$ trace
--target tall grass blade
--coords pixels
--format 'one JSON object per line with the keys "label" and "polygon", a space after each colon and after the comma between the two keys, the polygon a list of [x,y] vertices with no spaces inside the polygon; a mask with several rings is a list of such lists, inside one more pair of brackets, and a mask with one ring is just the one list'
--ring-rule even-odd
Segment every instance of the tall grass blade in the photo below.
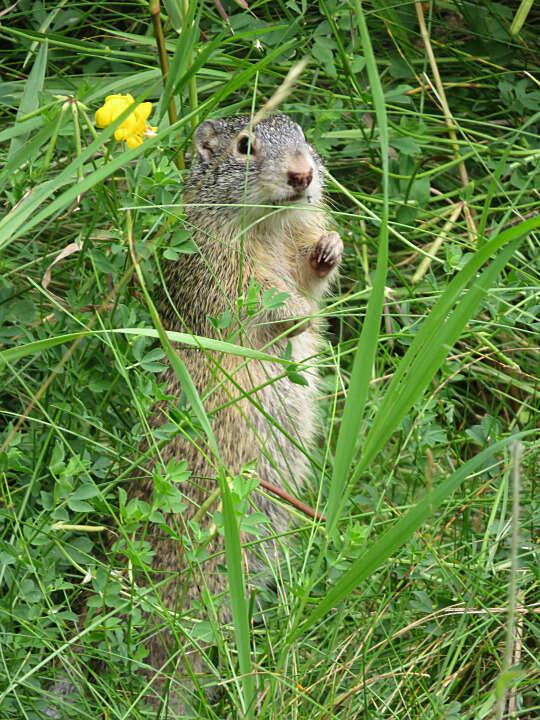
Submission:
{"label": "tall grass blade", "polygon": [[246,589],[242,565],[242,549],[239,529],[234,510],[231,494],[225,473],[221,472],[219,478],[219,486],[221,492],[225,538],[225,550],[232,616],[241,676],[241,684],[243,692],[245,718],[254,718],[255,694],[255,688],[251,655],[249,618],[246,597]]}
{"label": "tall grass blade", "polygon": [[[356,480],[369,465],[400,422],[431,381],[434,373],[439,369],[448,353],[499,273],[519,245],[519,237],[540,226],[540,216],[525,221],[501,233],[475,254],[449,284],[427,319],[400,363],[389,385],[368,433],[358,465],[352,477]],[[474,283],[465,296],[451,312],[453,306],[459,294],[475,277],[480,267],[507,242],[512,243],[503,250]]]}
{"label": "tall grass blade", "polygon": [[515,15],[510,28],[510,34],[513,36],[518,35],[526,21],[530,11],[532,8],[534,0],[521,0],[520,5]]}
{"label": "tall grass blade", "polygon": [[377,344],[382,313],[388,262],[388,210],[389,196],[388,173],[388,131],[384,96],[370,39],[361,4],[356,1],[356,14],[366,61],[366,65],[380,134],[380,147],[383,172],[383,203],[375,279],[366,312],[366,316],[355,354],[336,450],[333,478],[330,486],[327,513],[327,532],[330,537],[335,529],[347,496],[346,486],[349,468],[353,458],[363,416]]}
{"label": "tall grass blade", "polygon": [[[105,330],[87,330],[59,335],[20,345],[0,351],[0,368],[3,363],[15,362],[20,359],[31,355],[38,354],[46,350],[61,344],[72,342],[80,337],[86,337],[107,335],[113,333],[158,338],[158,330],[150,328],[113,328]],[[247,347],[211,338],[173,331],[167,331],[167,335],[171,342],[179,343],[217,353],[225,353],[256,360],[263,362],[269,362],[281,364],[285,366],[292,364],[289,360],[275,356]]]}
{"label": "tall grass blade", "polygon": [[186,75],[192,60],[193,52],[199,36],[199,30],[198,23],[193,23],[197,3],[191,3],[187,16],[181,26],[181,30],[179,35],[162,97],[159,120],[161,120],[168,108],[170,103],[175,85]]}
{"label": "tall grass blade", "polygon": [[[48,49],[48,42],[45,40],[38,50],[34,63],[24,87],[17,114],[17,118],[21,118],[35,110],[39,105],[39,94],[43,88],[47,63]],[[14,137],[11,142],[7,158],[8,162],[17,151],[24,147],[25,141],[25,137]]]}
{"label": "tall grass blade", "polygon": [[[0,174],[0,191],[13,180],[14,174],[30,160],[36,156],[42,146],[49,141],[53,132],[53,123],[49,123],[40,129],[30,140],[25,142],[21,138],[21,146],[15,151],[11,153],[9,159],[4,166]],[[26,126],[30,122],[20,124]],[[16,136],[13,140],[20,139]]]}

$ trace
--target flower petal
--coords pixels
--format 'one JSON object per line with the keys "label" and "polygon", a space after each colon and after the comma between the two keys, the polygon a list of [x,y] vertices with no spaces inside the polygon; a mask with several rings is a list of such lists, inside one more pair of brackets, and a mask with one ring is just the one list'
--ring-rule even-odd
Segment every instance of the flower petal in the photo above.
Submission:
{"label": "flower petal", "polygon": [[143,140],[141,136],[139,135],[131,135],[130,137],[126,138],[126,142],[129,148],[132,149],[142,144]]}
{"label": "flower petal", "polygon": [[[151,128],[147,125],[146,120],[149,116],[152,110],[152,105],[149,101],[140,104],[129,114],[115,131],[114,136],[117,141],[126,141],[130,149],[138,146],[142,143],[144,135],[149,131],[155,132],[158,128]],[[117,94],[106,97],[104,105],[96,111],[95,116],[96,125],[101,128],[111,124],[128,108],[134,104],[134,98],[129,94],[123,95]]]}

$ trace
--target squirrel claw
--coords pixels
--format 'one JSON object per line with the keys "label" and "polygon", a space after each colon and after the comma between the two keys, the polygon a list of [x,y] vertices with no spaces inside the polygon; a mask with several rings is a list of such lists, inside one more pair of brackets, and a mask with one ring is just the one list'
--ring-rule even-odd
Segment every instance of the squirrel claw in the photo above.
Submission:
{"label": "squirrel claw", "polygon": [[319,241],[311,253],[309,259],[310,265],[318,277],[322,278],[326,276],[334,267],[340,263],[343,250],[343,244],[341,238],[337,232],[332,231],[322,235]]}

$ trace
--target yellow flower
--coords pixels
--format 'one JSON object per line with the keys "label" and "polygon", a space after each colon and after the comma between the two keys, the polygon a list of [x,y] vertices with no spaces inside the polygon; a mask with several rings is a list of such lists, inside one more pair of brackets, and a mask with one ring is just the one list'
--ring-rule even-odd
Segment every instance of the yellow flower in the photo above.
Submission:
{"label": "yellow flower", "polygon": [[[149,126],[146,121],[152,110],[152,105],[149,101],[140,104],[129,114],[115,131],[114,136],[118,142],[125,141],[130,149],[134,148],[142,144],[144,136],[156,134],[157,127]],[[104,105],[95,112],[95,120],[98,127],[103,128],[111,124],[129,107],[135,103],[131,94],[126,95],[113,95],[107,96]]]}

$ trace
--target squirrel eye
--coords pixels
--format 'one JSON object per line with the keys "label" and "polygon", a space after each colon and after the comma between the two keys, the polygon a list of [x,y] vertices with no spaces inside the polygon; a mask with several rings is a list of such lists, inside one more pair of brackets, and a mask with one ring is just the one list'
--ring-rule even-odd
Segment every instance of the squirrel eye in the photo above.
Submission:
{"label": "squirrel eye", "polygon": [[248,136],[242,136],[238,141],[237,145],[237,149],[240,154],[244,155],[248,155],[248,147],[251,155],[255,155],[255,150],[253,146],[253,140],[249,148],[249,140]]}

